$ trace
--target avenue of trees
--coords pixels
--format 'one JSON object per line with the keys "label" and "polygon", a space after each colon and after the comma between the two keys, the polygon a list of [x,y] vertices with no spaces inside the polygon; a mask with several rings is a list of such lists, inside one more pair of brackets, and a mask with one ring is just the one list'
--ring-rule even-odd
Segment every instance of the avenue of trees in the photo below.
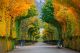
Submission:
{"label": "avenue of trees", "polygon": [[[60,40],[61,39],[64,40],[63,44],[64,42],[64,47],[68,47],[74,49],[79,50],[80,46],[79,48],[78,46],[80,42],[80,21],[79,23],[80,19],[80,12],[79,14],[80,10],[79,12],[80,8],[79,5],[80,1],[79,0],[75,1],[77,0],[57,0],[59,1],[55,0],[46,0],[46,1],[43,6],[42,9],[42,17],[41,17],[44,22],[46,22],[51,25],[57,28],[58,32],[57,30],[58,34]],[[44,34],[46,35],[47,34],[47,30],[43,32],[45,33]],[[50,34],[47,35],[50,36]],[[55,36],[57,36],[56,34]],[[76,43],[78,44],[75,44]]]}
{"label": "avenue of trees", "polygon": [[20,35],[20,32],[21,28],[20,30],[21,24],[24,25],[22,23],[24,19],[25,19],[36,16],[37,15],[37,11],[35,5],[35,1],[34,0],[28,1],[30,0],[0,0],[0,29],[1,27],[0,32],[0,49],[3,49],[1,50],[0,51],[1,53],[5,53],[7,51],[14,49],[15,43],[16,40],[19,39]]}
{"label": "avenue of trees", "polygon": [[[80,1],[78,0],[45,0],[44,4],[42,6],[40,18],[38,18],[39,14],[39,13],[36,6],[35,1],[36,0],[0,0],[0,50],[1,48],[0,53],[1,53],[1,51],[5,51],[2,53],[6,53],[4,52],[7,51],[14,49],[15,43],[18,40],[22,40],[37,41],[40,37],[43,38],[43,41],[61,40],[63,40],[63,43],[64,47],[72,48],[73,49],[78,50],[80,51],[80,24]],[[43,28],[42,35],[40,35],[40,28]]]}

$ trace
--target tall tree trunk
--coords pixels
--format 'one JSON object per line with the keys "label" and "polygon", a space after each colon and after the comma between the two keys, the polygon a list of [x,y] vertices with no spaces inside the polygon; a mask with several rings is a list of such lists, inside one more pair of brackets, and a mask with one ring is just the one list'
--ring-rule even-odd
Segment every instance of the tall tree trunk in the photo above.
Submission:
{"label": "tall tree trunk", "polygon": [[12,38],[12,34],[13,26],[13,17],[11,15],[10,24],[10,38]]}

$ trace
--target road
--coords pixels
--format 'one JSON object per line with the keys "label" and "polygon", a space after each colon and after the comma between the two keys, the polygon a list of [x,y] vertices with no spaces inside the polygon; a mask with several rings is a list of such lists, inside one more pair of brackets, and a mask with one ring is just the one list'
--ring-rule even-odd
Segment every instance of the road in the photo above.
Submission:
{"label": "road", "polygon": [[60,49],[55,46],[49,45],[48,44],[39,42],[39,43],[34,44],[29,46],[17,46],[15,47],[17,48],[12,51],[7,53],[80,53],[80,52],[77,52],[69,49],[63,48]]}

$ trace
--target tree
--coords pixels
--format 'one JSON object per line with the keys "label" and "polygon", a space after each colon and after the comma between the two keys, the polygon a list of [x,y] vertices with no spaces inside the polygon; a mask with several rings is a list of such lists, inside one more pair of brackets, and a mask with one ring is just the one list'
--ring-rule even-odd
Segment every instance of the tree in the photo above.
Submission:
{"label": "tree", "polygon": [[[29,10],[28,8],[28,12],[23,13],[21,16],[17,16],[16,20],[16,24],[17,34],[19,37],[20,25],[22,20],[27,19],[31,17],[36,16],[38,14],[35,6],[32,5],[30,8]],[[27,11],[27,10],[26,9],[26,11]],[[24,14],[25,14],[25,15],[24,16]]]}
{"label": "tree", "polygon": [[[21,20],[20,29],[19,29],[20,31],[19,32],[20,34],[19,35],[20,35],[20,39],[25,39],[25,40],[33,40],[34,41],[35,39],[39,35],[39,25],[38,25],[38,18],[35,16],[34,17],[31,17],[23,20]],[[25,34],[24,33],[25,33]],[[24,35],[23,34],[24,34]]]}
{"label": "tree", "polygon": [[37,18],[33,17],[35,18],[30,18],[29,22],[30,22],[28,26],[28,34],[31,41],[33,39],[34,41],[35,37],[37,37],[39,34],[39,27],[38,22],[38,18]]}
{"label": "tree", "polygon": [[42,8],[42,19],[43,21],[48,23],[56,27],[58,31],[60,37],[59,37],[61,40],[62,30],[60,23],[55,19],[54,13],[54,11],[53,2],[52,4],[53,0],[46,0],[46,2]]}
{"label": "tree", "polygon": [[[80,0],[57,0],[59,1],[55,0],[55,1],[64,6],[70,9],[71,8],[73,9],[71,9],[74,13],[73,14],[77,17],[74,17],[78,20],[77,21],[76,20],[77,24],[79,24],[78,29],[80,29],[80,10],[79,12],[80,8],[80,4],[79,6],[80,2]],[[80,32],[80,31],[79,30],[79,32]]]}

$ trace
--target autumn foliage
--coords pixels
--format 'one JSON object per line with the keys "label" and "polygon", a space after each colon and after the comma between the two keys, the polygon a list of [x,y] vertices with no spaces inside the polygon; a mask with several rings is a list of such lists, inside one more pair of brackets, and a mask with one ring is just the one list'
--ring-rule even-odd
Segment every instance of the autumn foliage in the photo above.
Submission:
{"label": "autumn foliage", "polygon": [[[13,39],[17,38],[17,33],[16,33],[16,26],[15,26],[16,25],[15,21],[16,19],[21,19],[19,17],[16,16],[22,16],[24,12],[27,12],[26,14],[28,14],[28,11],[31,8],[32,5],[36,5],[34,4],[34,0],[0,0],[0,39],[1,41],[0,42],[1,44],[0,44],[0,49],[2,49],[4,51],[3,53],[5,53],[5,51],[12,50],[14,48],[14,42]],[[2,51],[0,50],[0,53],[2,53]],[[1,45],[3,45],[1,46]],[[5,43],[5,44],[4,44]],[[3,47],[4,47],[4,48]]]}
{"label": "autumn foliage", "polygon": [[[10,24],[11,22],[11,18],[13,21],[13,25],[12,26],[14,29],[15,31],[15,22],[16,16],[18,16],[22,15],[22,13],[26,12],[24,11],[29,11],[27,10],[31,7],[30,6],[34,5],[34,0],[28,1],[30,0],[1,0],[0,3],[0,20],[1,18],[0,24],[0,28],[3,28],[1,29],[0,30],[0,35],[3,36],[4,34],[4,36],[8,33],[9,36],[10,34],[9,35],[10,30],[9,32],[10,28],[11,25]],[[14,30],[13,33],[14,34],[15,34]],[[7,30],[8,32],[5,31]],[[7,26],[7,24],[8,24],[8,25]],[[9,28],[7,28],[7,27],[8,27]]]}

